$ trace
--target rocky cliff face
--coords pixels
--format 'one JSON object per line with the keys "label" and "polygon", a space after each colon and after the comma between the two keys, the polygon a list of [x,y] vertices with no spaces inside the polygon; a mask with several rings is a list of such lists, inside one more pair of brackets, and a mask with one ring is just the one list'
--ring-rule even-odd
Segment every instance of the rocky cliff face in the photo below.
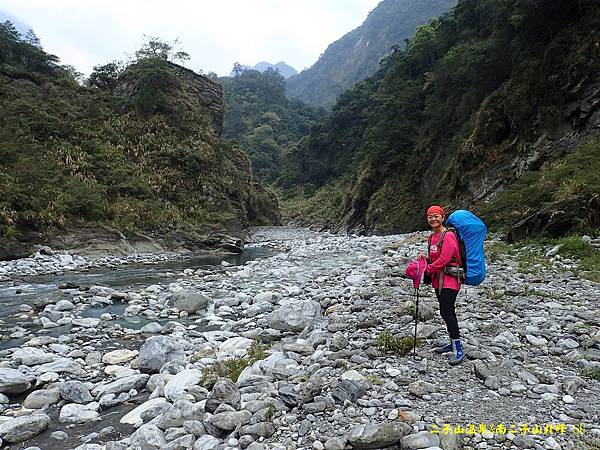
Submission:
{"label": "rocky cliff face", "polygon": [[223,121],[225,110],[225,106],[222,85],[203,75],[198,74],[191,70],[175,64],[171,64],[175,67],[177,76],[182,82],[181,96],[188,97],[191,101],[196,100],[202,108],[208,112],[211,118],[211,126],[217,136],[220,136],[223,130]]}

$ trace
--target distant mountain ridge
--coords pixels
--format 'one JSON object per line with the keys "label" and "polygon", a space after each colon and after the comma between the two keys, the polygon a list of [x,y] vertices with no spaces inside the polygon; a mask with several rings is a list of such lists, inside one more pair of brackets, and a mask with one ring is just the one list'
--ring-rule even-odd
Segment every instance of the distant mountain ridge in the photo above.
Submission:
{"label": "distant mountain ridge", "polygon": [[[298,74],[298,72],[291,66],[287,64],[283,61],[278,62],[277,64],[273,64],[265,61],[261,61],[254,66],[240,65],[243,70],[256,70],[262,73],[266,71],[267,69],[272,68],[279,71],[280,74],[286,79]],[[235,76],[235,72],[233,69],[229,76],[231,77]]]}
{"label": "distant mountain ridge", "polygon": [[431,18],[439,16],[447,12],[456,4],[456,0],[384,0],[370,12],[363,24],[328,46],[325,51],[314,65],[289,79],[287,83],[287,96],[298,99],[312,106],[332,106],[340,95],[359,81],[373,74],[379,67],[379,62],[390,50],[392,46],[399,45],[404,49],[405,39],[413,36],[417,27],[427,23]]}

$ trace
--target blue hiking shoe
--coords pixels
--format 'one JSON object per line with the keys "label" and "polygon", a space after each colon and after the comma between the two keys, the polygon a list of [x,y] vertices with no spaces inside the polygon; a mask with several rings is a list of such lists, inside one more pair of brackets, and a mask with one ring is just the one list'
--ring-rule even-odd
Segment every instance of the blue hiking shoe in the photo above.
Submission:
{"label": "blue hiking shoe", "polygon": [[444,346],[435,348],[434,351],[436,353],[440,354],[447,353],[453,351],[453,348],[451,343],[448,344]]}
{"label": "blue hiking shoe", "polygon": [[452,347],[453,355],[450,356],[449,360],[449,364],[452,365],[456,365],[460,363],[464,358],[465,356],[460,339],[455,339],[457,340],[452,340]]}

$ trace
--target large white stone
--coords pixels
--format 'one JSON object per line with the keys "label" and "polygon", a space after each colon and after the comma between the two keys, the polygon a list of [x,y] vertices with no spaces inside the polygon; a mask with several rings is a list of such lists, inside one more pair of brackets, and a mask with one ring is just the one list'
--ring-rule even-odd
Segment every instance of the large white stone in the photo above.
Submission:
{"label": "large white stone", "polygon": [[250,339],[242,337],[233,337],[220,344],[217,351],[217,358],[220,359],[231,357],[243,357],[247,354],[248,350],[251,346],[254,341]]}
{"label": "large white stone", "polygon": [[349,370],[345,372],[341,375],[341,379],[345,379],[358,382],[365,382],[366,378],[356,370]]}
{"label": "large white stone", "polygon": [[100,319],[94,318],[77,318],[72,321],[72,325],[81,327],[86,328],[93,328],[97,327],[100,322]]}
{"label": "large white stone", "polygon": [[117,378],[121,378],[134,375],[138,372],[136,370],[126,367],[115,365],[109,365],[103,370],[107,375],[114,376]]}
{"label": "large white stone", "polygon": [[132,434],[130,438],[132,443],[139,445],[139,448],[146,450],[159,450],[168,444],[165,438],[164,433],[161,429],[154,425],[147,424],[142,426]]}
{"label": "large white stone", "polygon": [[11,358],[14,361],[20,361],[22,365],[31,366],[38,365],[51,362],[57,359],[57,356],[51,353],[47,353],[40,349],[31,347],[25,347],[16,350],[12,355]]}
{"label": "large white stone", "polygon": [[178,396],[185,393],[185,388],[199,384],[202,379],[203,375],[202,371],[198,369],[187,369],[178,373],[167,382],[164,388],[164,394],[167,399],[173,400]]}
{"label": "large white stone", "polygon": [[120,423],[125,424],[137,425],[143,423],[141,416],[143,413],[156,407],[165,406],[169,404],[164,398],[158,397],[147,401],[134,409],[128,413],[120,419]]}
{"label": "large white stone", "polygon": [[133,359],[138,355],[138,351],[136,351],[125,349],[121,349],[119,350],[115,350],[105,354],[102,359],[102,362],[106,364],[117,365],[127,362],[131,361]]}
{"label": "large white stone", "polygon": [[56,311],[68,311],[72,310],[76,307],[75,306],[71,301],[67,300],[61,300],[56,303],[55,308]]}
{"label": "large white stone", "polygon": [[71,403],[63,406],[60,412],[59,419],[60,423],[86,423],[92,421],[99,420],[99,412],[98,414],[99,405],[96,401],[85,405]]}
{"label": "large white stone", "polygon": [[56,403],[60,400],[60,394],[57,389],[43,389],[31,392],[24,401],[23,404],[24,407],[30,409],[38,409],[42,408],[47,405],[52,405]]}
{"label": "large white stone", "polygon": [[366,275],[352,275],[345,277],[345,281],[348,285],[353,286],[363,286],[366,282],[368,278]]}
{"label": "large white stone", "polygon": [[145,374],[139,374],[135,375],[124,377],[103,385],[100,385],[93,389],[92,394],[97,398],[107,394],[118,394],[122,392],[127,392],[132,389],[139,389],[145,386],[145,385],[148,380],[149,376]]}
{"label": "large white stone", "polygon": [[257,303],[266,302],[273,304],[276,304],[282,297],[282,295],[278,293],[271,291],[267,291],[265,292],[261,292],[254,296],[253,301],[253,303]]}

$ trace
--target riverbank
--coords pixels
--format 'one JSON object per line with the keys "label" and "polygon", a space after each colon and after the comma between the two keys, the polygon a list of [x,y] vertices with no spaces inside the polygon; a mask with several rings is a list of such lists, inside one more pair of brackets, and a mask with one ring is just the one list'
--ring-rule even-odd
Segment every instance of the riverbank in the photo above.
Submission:
{"label": "riverbank", "polygon": [[[468,358],[455,368],[429,349],[446,339],[435,299],[424,288],[419,306],[418,356],[401,356],[402,345],[414,330],[414,306],[410,283],[400,276],[405,263],[424,248],[425,234],[377,237],[338,236],[285,228],[256,230],[256,245],[267,245],[279,254],[236,266],[227,265],[178,272],[176,281],[122,290],[95,287],[85,291],[63,289],[45,305],[22,313],[32,323],[70,321],[70,333],[53,337],[52,326],[33,332],[22,326],[23,347],[0,351],[0,389],[4,390],[0,434],[5,441],[27,441],[8,448],[36,445],[41,448],[120,449],[289,448],[338,449],[348,448],[465,449],[505,448],[578,449],[600,437],[600,380],[600,321],[596,312],[600,285],[577,276],[577,262],[543,251],[546,264],[524,266],[514,252],[495,252],[485,284],[465,289],[459,297],[458,315]],[[124,305],[122,317],[112,314],[88,321],[81,315],[91,303],[118,302]],[[124,317],[143,317],[145,325],[136,330],[118,321]],[[108,427],[97,420],[109,414],[120,419]],[[219,379],[228,374],[236,383]]]}
{"label": "riverbank", "polygon": [[13,237],[0,237],[0,262],[27,258],[34,255],[41,250],[43,254],[61,253],[67,253],[91,259],[98,259],[106,257],[127,257],[131,255],[144,254],[204,252],[209,253],[227,252],[242,253],[244,241],[252,230],[189,232],[178,230],[156,234],[147,234],[131,232],[126,233],[106,226],[70,227],[47,234],[25,231],[18,233]]}

